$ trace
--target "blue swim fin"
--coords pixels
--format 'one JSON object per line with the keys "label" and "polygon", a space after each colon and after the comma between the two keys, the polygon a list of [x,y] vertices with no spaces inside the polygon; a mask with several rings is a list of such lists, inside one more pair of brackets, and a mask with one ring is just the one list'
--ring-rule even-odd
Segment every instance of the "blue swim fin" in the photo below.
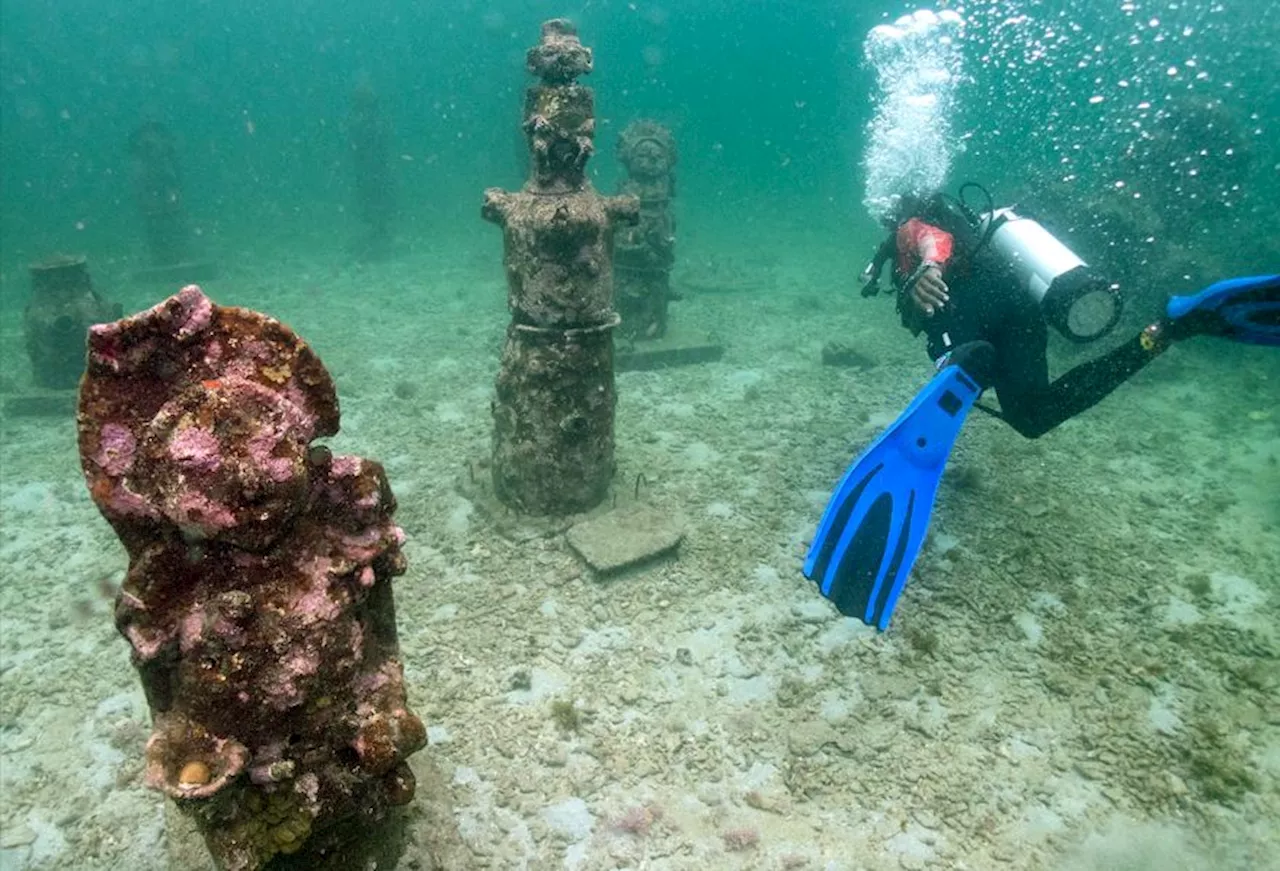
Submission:
{"label": "blue swim fin", "polygon": [[885,630],[925,538],[941,475],[964,421],[982,391],[977,381],[958,365],[948,365],[937,374],[890,427],[882,433],[846,471],[827,506],[804,564],[804,575],[817,583],[823,596],[831,600],[842,613]]}
{"label": "blue swim fin", "polygon": [[1193,295],[1171,297],[1166,306],[1166,315],[1171,321],[1194,323],[1193,333],[1217,335],[1252,344],[1280,346],[1280,274],[1222,280]]}

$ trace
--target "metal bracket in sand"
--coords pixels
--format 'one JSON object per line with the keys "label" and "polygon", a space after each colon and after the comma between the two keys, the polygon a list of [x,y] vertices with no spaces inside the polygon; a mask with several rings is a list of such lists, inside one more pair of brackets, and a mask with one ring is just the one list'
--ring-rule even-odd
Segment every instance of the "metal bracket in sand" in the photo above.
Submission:
{"label": "metal bracket in sand", "polygon": [[668,516],[648,506],[635,504],[575,524],[567,532],[566,539],[573,550],[599,575],[609,575],[630,567],[655,560],[674,551],[683,539],[683,530]]}
{"label": "metal bracket in sand", "polygon": [[718,361],[723,355],[724,347],[716,342],[707,334],[671,325],[663,337],[651,340],[645,339],[629,343],[618,339],[615,354],[615,370],[620,371],[644,371]]}

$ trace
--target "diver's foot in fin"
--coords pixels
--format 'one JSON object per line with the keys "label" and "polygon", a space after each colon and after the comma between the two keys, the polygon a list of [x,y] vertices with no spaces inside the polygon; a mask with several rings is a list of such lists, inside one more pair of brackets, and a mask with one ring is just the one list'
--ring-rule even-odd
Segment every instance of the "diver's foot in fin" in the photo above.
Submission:
{"label": "diver's foot in fin", "polygon": [[1147,329],[1153,341],[1160,337],[1170,342],[1197,335],[1219,336],[1246,343],[1280,346],[1280,274],[1229,279],[1218,282],[1193,295],[1171,297],[1167,304],[1164,319]]}
{"label": "diver's foot in fin", "polygon": [[804,575],[817,583],[823,596],[832,601],[840,612],[885,630],[925,538],[940,477],[961,427],[983,388],[954,357],[913,400],[904,412],[849,467],[828,504],[804,563]]}

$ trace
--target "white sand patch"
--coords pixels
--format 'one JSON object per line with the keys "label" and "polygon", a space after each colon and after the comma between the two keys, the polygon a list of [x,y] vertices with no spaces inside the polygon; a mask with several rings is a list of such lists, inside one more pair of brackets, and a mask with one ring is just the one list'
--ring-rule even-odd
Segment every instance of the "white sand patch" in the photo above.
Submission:
{"label": "white sand patch", "polygon": [[1029,646],[1037,646],[1043,639],[1043,627],[1037,618],[1031,613],[1025,611],[1014,614],[1012,622],[1018,628]]}
{"label": "white sand patch", "polygon": [[882,411],[872,413],[868,416],[867,423],[867,427],[877,432],[877,433],[886,428],[898,418],[900,412]]}
{"label": "white sand patch", "polygon": [[697,441],[689,444],[685,447],[683,454],[686,464],[695,468],[704,468],[717,462],[722,455],[705,442]]}
{"label": "white sand patch", "polygon": [[1178,705],[1176,688],[1170,684],[1162,683],[1156,689],[1149,703],[1147,714],[1147,722],[1156,733],[1167,736],[1172,736],[1178,733],[1182,726],[1182,720],[1177,711]]}
{"label": "white sand patch", "polygon": [[6,510],[26,514],[51,511],[55,506],[57,501],[54,492],[54,484],[47,482],[28,482],[13,486],[6,486],[0,489],[4,494],[0,499],[0,506]]}
{"label": "white sand patch", "polygon": [[474,506],[470,501],[460,498],[449,513],[445,527],[447,531],[456,536],[465,536],[471,529],[471,519],[474,512]]}
{"label": "white sand patch", "polygon": [[705,510],[705,514],[709,517],[716,519],[725,520],[732,518],[735,513],[734,508],[731,504],[724,502],[713,502],[706,506]]}
{"label": "white sand patch", "polygon": [[1213,572],[1210,576],[1211,594],[1214,614],[1242,628],[1256,628],[1265,624],[1266,620],[1258,612],[1267,600],[1267,594],[1253,581],[1237,575],[1223,572]]}
{"label": "white sand patch", "polygon": [[465,421],[467,416],[457,403],[451,402],[441,402],[436,404],[434,411],[437,420],[443,423],[453,424]]}
{"label": "white sand patch", "polygon": [[1161,621],[1161,625],[1167,628],[1193,625],[1203,620],[1203,613],[1194,605],[1176,597],[1171,596],[1165,606]]}

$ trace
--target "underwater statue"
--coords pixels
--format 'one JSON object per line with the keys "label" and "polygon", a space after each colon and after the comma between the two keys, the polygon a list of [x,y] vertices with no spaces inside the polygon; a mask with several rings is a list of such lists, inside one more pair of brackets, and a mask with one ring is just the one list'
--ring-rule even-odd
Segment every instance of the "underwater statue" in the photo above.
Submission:
{"label": "underwater statue", "polygon": [[185,261],[189,253],[190,236],[174,137],[165,125],[158,122],[148,122],[136,129],[129,141],[135,197],[142,218],[152,266],[171,266]]}
{"label": "underwater statue", "polygon": [[37,386],[56,389],[68,389],[76,387],[84,370],[87,331],[91,325],[121,317],[121,306],[104,300],[94,289],[85,257],[57,256],[30,266],[31,296],[24,312],[24,338],[34,380]]}
{"label": "underwater statue", "polygon": [[617,145],[618,158],[628,173],[619,191],[637,196],[640,204],[639,224],[619,232],[614,252],[614,273],[616,305],[622,319],[621,330],[628,338],[658,338],[666,333],[668,304],[671,296],[670,275],[674,264],[675,222],[672,205],[675,188],[674,169],[677,157],[674,139],[669,129],[653,121],[639,120],[631,123],[623,130]]}
{"label": "underwater statue", "polygon": [[347,123],[348,140],[353,172],[356,214],[364,226],[364,234],[357,244],[356,254],[363,259],[381,259],[389,253],[391,242],[391,223],[395,209],[394,184],[392,174],[390,125],[377,94],[366,82],[353,89]]}
{"label": "underwater statue", "polygon": [[151,121],[138,126],[129,139],[130,170],[135,200],[141,216],[151,266],[137,271],[134,277],[140,280],[162,282],[207,280],[217,277],[217,267],[212,261],[195,258],[192,230],[189,223],[175,137],[163,123]]}
{"label": "underwater statue", "polygon": [[114,608],[117,628],[130,643],[155,726],[146,747],[145,783],[169,796],[196,822],[220,870],[253,871],[288,856],[291,867],[314,869],[364,867],[361,850],[379,850],[371,834],[414,796],[415,779],[405,759],[426,744],[425,727],[408,706],[398,646],[391,578],[404,572],[403,531],[392,521],[396,503],[380,464],[357,456],[335,456],[312,441],[338,432],[339,412],[334,385],[322,362],[292,330],[261,313],[216,305],[193,285],[143,313],[92,329],[79,409],[80,458],[90,493],[128,552],[129,568]]}
{"label": "underwater statue", "polygon": [[503,227],[509,307],[513,316],[502,353],[494,403],[493,484],[497,498],[513,509],[535,515],[567,515],[585,511],[603,501],[614,472],[614,380],[613,331],[620,321],[613,307],[612,255],[615,228],[638,220],[639,204],[633,196],[601,197],[586,178],[586,164],[593,152],[595,125],[592,90],[575,82],[592,69],[592,51],[582,45],[569,21],[553,20],[543,24],[541,41],[527,52],[527,68],[541,80],[527,90],[524,127],[531,155],[530,177],[521,191],[486,190],[482,217]]}

